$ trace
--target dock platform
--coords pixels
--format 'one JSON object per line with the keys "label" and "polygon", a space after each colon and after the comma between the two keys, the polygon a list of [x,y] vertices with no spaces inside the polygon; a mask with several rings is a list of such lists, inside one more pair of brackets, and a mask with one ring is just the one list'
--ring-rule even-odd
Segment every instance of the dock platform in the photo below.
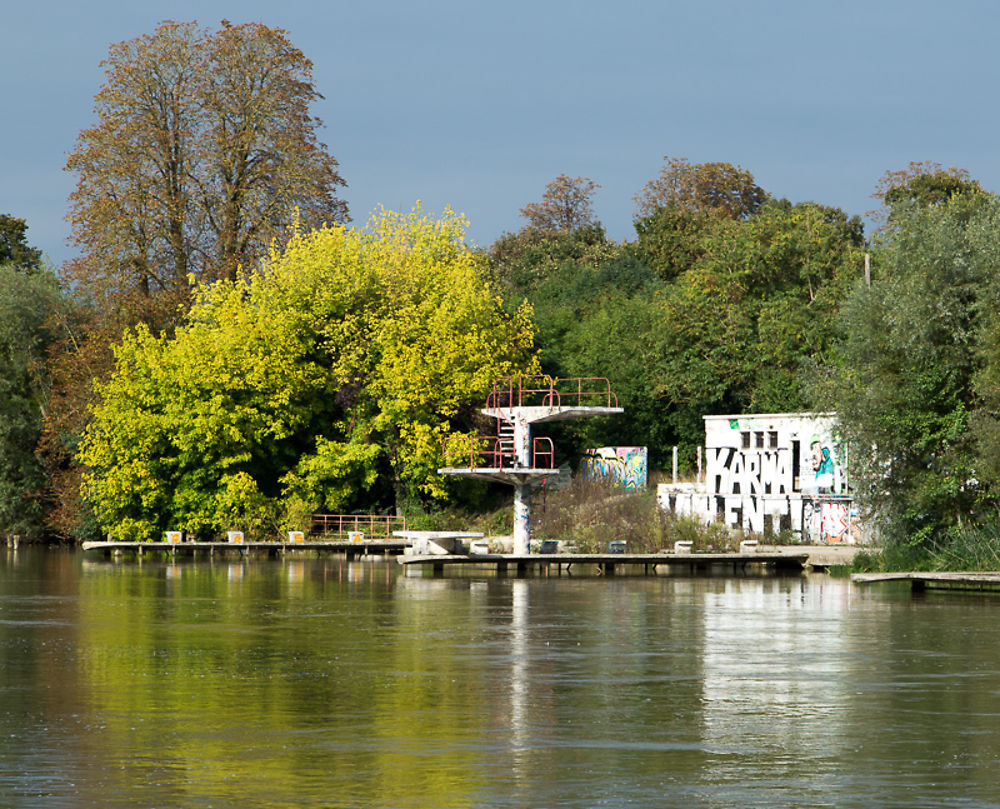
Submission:
{"label": "dock platform", "polygon": [[684,568],[691,574],[707,572],[713,566],[730,568],[734,573],[755,565],[762,565],[769,569],[802,570],[808,565],[809,554],[761,553],[623,554],[619,553],[593,554],[558,553],[554,554],[481,554],[459,555],[408,555],[398,557],[397,562],[406,567],[430,567],[435,576],[443,575],[445,566],[475,566],[493,568],[499,576],[513,571],[520,577],[533,570],[543,574],[572,575],[574,567],[579,571],[590,570],[606,576],[615,575],[619,568],[630,567],[637,571],[641,567],[643,575],[656,575],[657,567]]}
{"label": "dock platform", "polygon": [[299,542],[246,542],[242,543],[220,542],[182,542],[178,543],[156,542],[128,542],[102,541],[81,543],[83,551],[99,551],[108,556],[121,555],[127,552],[140,556],[147,553],[166,552],[172,555],[183,554],[197,555],[202,554],[210,556],[234,552],[244,554],[249,551],[262,552],[272,555],[282,554],[291,551],[310,551],[344,553],[350,559],[358,556],[402,554],[410,543],[404,540],[370,540],[361,542],[318,540]]}
{"label": "dock platform", "polygon": [[1000,572],[892,572],[890,573],[855,573],[851,575],[851,582],[859,584],[865,584],[894,581],[904,581],[909,582],[914,593],[930,589],[1000,592]]}

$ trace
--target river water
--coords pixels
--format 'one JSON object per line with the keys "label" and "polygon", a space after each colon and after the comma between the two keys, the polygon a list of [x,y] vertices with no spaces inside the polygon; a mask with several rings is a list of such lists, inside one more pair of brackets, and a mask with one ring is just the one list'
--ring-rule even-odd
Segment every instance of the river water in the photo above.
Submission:
{"label": "river water", "polygon": [[523,579],[451,575],[442,579],[402,576],[395,561],[349,562],[341,558],[108,561],[70,551],[0,551],[0,807],[684,807],[1000,807],[1000,598],[959,595],[914,596],[897,585],[859,587],[822,575],[769,578],[600,577]]}

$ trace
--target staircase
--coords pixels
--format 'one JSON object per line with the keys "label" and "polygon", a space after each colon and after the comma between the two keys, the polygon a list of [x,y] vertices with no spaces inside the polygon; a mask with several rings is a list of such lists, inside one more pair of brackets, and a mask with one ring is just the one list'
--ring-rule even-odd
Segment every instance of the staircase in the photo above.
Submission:
{"label": "staircase", "polygon": [[506,465],[513,465],[516,457],[515,452],[515,434],[514,423],[498,418],[497,421],[498,425],[497,432],[499,443],[501,466]]}

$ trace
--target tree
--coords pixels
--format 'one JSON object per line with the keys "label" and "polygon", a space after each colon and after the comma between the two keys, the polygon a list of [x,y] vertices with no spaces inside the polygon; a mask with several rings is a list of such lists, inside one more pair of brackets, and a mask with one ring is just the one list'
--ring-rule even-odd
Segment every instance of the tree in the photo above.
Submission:
{"label": "tree", "polygon": [[84,254],[74,273],[101,300],[136,294],[144,298],[162,291],[186,299],[189,273],[202,280],[234,279],[238,265],[250,267],[296,222],[303,228],[347,219],[346,205],[334,195],[342,182],[335,162],[315,135],[322,122],[308,113],[310,104],[321,97],[312,85],[311,62],[289,42],[284,31],[255,23],[234,26],[225,21],[216,33],[192,23],[162,22],[152,34],[114,45],[103,63],[106,79],[96,98],[97,125],[82,132],[65,168],[77,174],[77,186],[70,198],[73,238]]}
{"label": "tree", "polygon": [[528,229],[537,231],[553,233],[569,233],[581,227],[598,224],[593,209],[593,195],[600,186],[584,176],[572,178],[566,175],[560,175],[547,185],[541,202],[530,203],[521,209],[520,214],[529,221]]}
{"label": "tree", "polygon": [[889,209],[900,204],[909,202],[921,207],[940,204],[948,201],[958,193],[984,193],[978,181],[972,180],[967,170],[955,167],[944,168],[940,163],[929,161],[912,161],[906,169],[895,171],[886,171],[878,183],[873,197],[885,205]]}
{"label": "tree", "polygon": [[47,349],[55,341],[52,316],[62,305],[62,294],[53,273],[40,269],[26,274],[21,267],[9,262],[0,264],[0,526],[4,532],[36,539],[43,531],[45,508],[44,496],[45,478],[43,467],[35,453],[47,400],[49,383],[44,362]]}
{"label": "tree", "polygon": [[682,443],[699,441],[701,415],[734,412],[780,412],[812,408],[813,400],[807,383],[809,366],[823,362],[833,346],[840,303],[860,272],[863,241],[860,221],[834,209],[812,203],[791,204],[784,200],[767,202],[754,218],[743,221],[719,218],[700,224],[698,249],[690,266],[682,269],[671,267],[672,281],[658,294],[659,319],[655,329],[656,345],[650,352],[650,381],[673,420]]}
{"label": "tree", "polygon": [[7,214],[0,214],[0,264],[8,263],[13,266],[25,270],[38,270],[41,265],[41,251],[28,245],[26,241],[26,232],[28,228],[24,219],[16,218]]}
{"label": "tree", "polygon": [[842,431],[854,447],[852,472],[858,494],[876,517],[887,548],[893,552],[931,549],[947,545],[961,525],[995,523],[1000,478],[994,452],[1000,444],[996,380],[1000,378],[996,338],[1000,283],[1000,201],[990,194],[958,194],[934,204],[898,203],[888,226],[880,231],[873,246],[873,280],[870,288],[858,285],[844,307],[842,354],[829,373],[830,402],[839,413]]}
{"label": "tree", "polygon": [[80,458],[88,467],[83,488],[102,525],[119,538],[150,538],[169,526],[206,534],[238,525],[261,533],[282,524],[301,525],[302,515],[321,510],[401,508],[409,497],[445,498],[448,484],[437,473],[444,438],[470,428],[469,418],[499,376],[537,371],[529,310],[504,315],[479,255],[463,245],[464,221],[449,213],[435,222],[417,211],[407,215],[382,213],[363,232],[336,225],[294,237],[283,252],[273,254],[260,273],[241,273],[235,281],[202,286],[187,320],[171,338],[140,327],[127,335],[117,354],[117,364],[85,433]]}
{"label": "tree", "polygon": [[757,213],[769,195],[757,185],[752,174],[738,166],[720,162],[690,164],[687,159],[665,156],[665,163],[658,176],[646,184],[635,197],[637,220],[650,216],[660,209],[674,206],[690,211],[713,212],[735,219],[745,219]]}

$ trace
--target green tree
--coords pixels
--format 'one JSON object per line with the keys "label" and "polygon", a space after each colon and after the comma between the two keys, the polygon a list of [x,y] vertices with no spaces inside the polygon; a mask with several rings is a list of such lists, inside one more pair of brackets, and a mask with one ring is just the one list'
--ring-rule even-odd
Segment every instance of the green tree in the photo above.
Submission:
{"label": "green tree", "polygon": [[[671,262],[662,274],[673,279],[658,295],[659,316],[650,373],[655,390],[671,417],[682,443],[701,442],[701,415],[740,412],[779,412],[809,409],[815,404],[809,390],[810,367],[825,361],[837,333],[836,323],[842,298],[861,271],[863,241],[860,221],[847,218],[841,211],[812,203],[792,205],[786,201],[770,201],[756,216],[743,221],[721,218],[697,222],[698,244],[691,266],[681,269]],[[673,220],[658,219],[648,225],[669,226]]]}
{"label": "green tree", "polygon": [[745,219],[757,213],[769,195],[757,185],[752,174],[741,167],[722,162],[691,164],[684,158],[666,156],[664,165],[657,177],[647,183],[635,197],[636,207],[636,219],[646,218],[662,208],[674,206],[690,211],[713,212],[735,219]]}
{"label": "green tree", "polygon": [[921,207],[941,204],[960,194],[984,193],[979,183],[971,178],[967,170],[955,167],[944,168],[941,164],[931,161],[913,161],[906,169],[895,171],[887,171],[878,182],[875,192],[872,196],[884,205],[887,210],[883,216],[894,207],[904,204],[911,204]]}
{"label": "green tree", "polygon": [[206,534],[237,525],[259,532],[298,522],[309,511],[402,507],[409,497],[445,498],[448,484],[437,473],[444,438],[469,427],[469,417],[498,376],[538,370],[532,352],[533,330],[527,308],[506,316],[489,282],[481,257],[463,245],[464,221],[449,213],[436,222],[417,212],[406,215],[383,213],[362,232],[337,226],[294,237],[283,252],[272,255],[259,273],[241,274],[236,281],[203,286],[188,319],[173,337],[155,336],[142,326],[127,336],[117,354],[117,369],[105,387],[84,438],[80,459],[88,466],[84,489],[102,524],[118,538],[150,538],[169,526]]}
{"label": "green tree", "polygon": [[548,433],[555,441],[560,460],[575,462],[586,448],[614,444],[649,446],[653,464],[666,462],[673,437],[665,428],[663,414],[650,379],[649,353],[658,320],[654,294],[664,282],[627,248],[606,239],[599,226],[584,226],[568,233],[528,231],[500,238],[489,252],[511,311],[526,299],[531,305],[537,327],[542,371],[557,377],[607,377],[628,417],[577,421],[551,426]]}
{"label": "green tree", "polygon": [[26,235],[28,227],[24,219],[17,218],[7,214],[0,214],[0,264],[9,263],[14,266],[26,270],[38,270],[41,265],[41,251],[27,244]]}
{"label": "green tree", "polygon": [[929,206],[911,201],[895,205],[889,225],[878,234],[874,247],[872,288],[859,284],[845,306],[842,356],[828,377],[830,401],[839,412],[843,432],[860,451],[854,452],[856,489],[876,517],[889,551],[926,550],[947,544],[954,530],[966,524],[996,521],[997,468],[994,453],[998,443],[996,322],[1000,258],[1000,201],[978,190],[955,195]]}
{"label": "green tree", "polygon": [[26,274],[21,266],[8,262],[0,264],[0,525],[3,531],[33,539],[41,535],[44,527],[45,505],[44,491],[46,482],[43,468],[35,453],[47,400],[49,384],[44,362],[47,350],[54,342],[53,317],[64,302],[57,280],[52,273],[42,268]]}
{"label": "green tree", "polygon": [[106,80],[96,98],[97,125],[82,132],[65,168],[77,175],[77,186],[70,198],[73,235],[84,256],[74,267],[75,279],[98,298],[116,306],[133,295],[145,298],[163,291],[170,301],[187,299],[189,273],[201,280],[233,279],[238,266],[252,267],[297,219],[303,227],[346,220],[347,208],[334,194],[342,182],[335,162],[315,136],[321,122],[309,114],[309,104],[321,97],[312,85],[311,62],[287,40],[286,32],[256,23],[234,26],[225,21],[216,33],[192,23],[162,22],[152,34],[114,45],[103,63]]}

